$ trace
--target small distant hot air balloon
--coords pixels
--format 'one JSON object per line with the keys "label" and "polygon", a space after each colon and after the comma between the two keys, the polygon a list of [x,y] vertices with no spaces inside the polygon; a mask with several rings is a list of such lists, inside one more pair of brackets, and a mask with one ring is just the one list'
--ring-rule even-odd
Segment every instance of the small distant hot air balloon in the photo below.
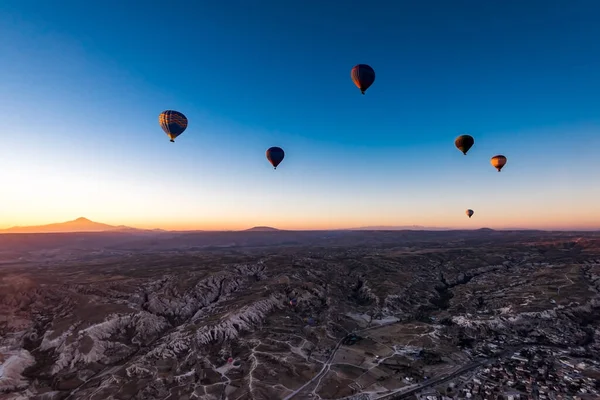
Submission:
{"label": "small distant hot air balloon", "polygon": [[474,213],[475,212],[471,209],[467,209],[466,212],[466,214],[470,219]]}
{"label": "small distant hot air balloon", "polygon": [[172,110],[167,110],[162,112],[159,116],[159,123],[161,127],[170,139],[171,142],[174,142],[174,139],[184,132],[188,125],[188,120],[185,115],[180,112]]}
{"label": "small distant hot air balloon", "polygon": [[497,155],[492,157],[490,161],[492,166],[494,167],[500,172],[505,165],[507,161],[506,157],[502,155]]}
{"label": "small distant hot air balloon", "polygon": [[273,166],[275,170],[280,163],[281,163],[284,158],[285,155],[284,150],[279,147],[270,147],[266,152],[266,156],[269,162],[273,165]]}
{"label": "small distant hot air balloon", "polygon": [[354,83],[360,90],[364,96],[366,90],[374,83],[375,79],[375,73],[372,67],[368,65],[364,64],[358,64],[352,68],[351,73],[351,77]]}
{"label": "small distant hot air balloon", "polygon": [[459,135],[455,140],[455,145],[465,156],[469,150],[474,144],[474,139],[472,136],[468,135]]}
{"label": "small distant hot air balloon", "polygon": [[308,317],[306,320],[306,321],[310,326],[314,326],[316,323],[315,319],[311,317]]}
{"label": "small distant hot air balloon", "polygon": [[233,363],[234,359],[231,357],[229,357],[227,361],[229,364]]}
{"label": "small distant hot air balloon", "polygon": [[297,300],[294,298],[295,299],[291,299],[289,303],[292,306],[296,306],[297,304]]}

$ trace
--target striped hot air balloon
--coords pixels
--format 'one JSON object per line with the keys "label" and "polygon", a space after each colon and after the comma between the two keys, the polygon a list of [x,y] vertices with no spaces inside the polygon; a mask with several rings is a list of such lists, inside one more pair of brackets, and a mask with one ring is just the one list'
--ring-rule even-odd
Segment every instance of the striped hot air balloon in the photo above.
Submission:
{"label": "striped hot air balloon", "polygon": [[162,112],[159,116],[159,123],[161,127],[170,139],[171,142],[174,142],[174,139],[183,133],[186,129],[188,125],[188,120],[185,115],[180,112],[172,110],[167,110]]}
{"label": "striped hot air balloon", "polygon": [[364,64],[358,64],[352,68],[351,73],[351,77],[354,83],[360,90],[364,96],[366,90],[374,83],[375,79],[375,73],[372,67],[368,65]]}

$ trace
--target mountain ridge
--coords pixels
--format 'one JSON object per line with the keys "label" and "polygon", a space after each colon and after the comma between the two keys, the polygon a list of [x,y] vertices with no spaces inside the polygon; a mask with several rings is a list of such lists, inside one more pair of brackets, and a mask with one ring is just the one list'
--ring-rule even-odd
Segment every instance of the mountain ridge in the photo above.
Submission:
{"label": "mountain ridge", "polygon": [[96,232],[119,231],[143,231],[140,229],[122,225],[116,226],[92,221],[84,217],[80,217],[74,220],[43,225],[27,226],[16,226],[9,228],[0,230],[0,234],[7,233],[55,233]]}

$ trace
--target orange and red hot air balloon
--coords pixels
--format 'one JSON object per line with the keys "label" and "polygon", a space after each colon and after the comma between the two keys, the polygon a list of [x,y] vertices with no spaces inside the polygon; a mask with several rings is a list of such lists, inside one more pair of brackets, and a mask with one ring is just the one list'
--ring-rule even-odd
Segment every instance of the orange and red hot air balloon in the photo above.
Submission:
{"label": "orange and red hot air balloon", "polygon": [[374,83],[375,79],[375,73],[372,67],[366,64],[358,64],[352,68],[351,73],[351,77],[354,83],[360,90],[364,96],[366,90]]}
{"label": "orange and red hot air balloon", "polygon": [[505,165],[507,161],[507,158],[503,155],[497,155],[492,157],[490,161],[492,166],[493,166],[500,172]]}

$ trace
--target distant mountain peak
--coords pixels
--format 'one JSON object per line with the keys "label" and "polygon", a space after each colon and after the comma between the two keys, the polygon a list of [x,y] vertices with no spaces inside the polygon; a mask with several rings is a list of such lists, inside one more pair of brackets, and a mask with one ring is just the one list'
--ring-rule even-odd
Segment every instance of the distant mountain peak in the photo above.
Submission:
{"label": "distant mountain peak", "polygon": [[255,231],[266,232],[275,231],[279,231],[279,229],[267,226],[256,226],[246,230],[244,231]]}
{"label": "distant mountain peak", "polygon": [[87,223],[89,223],[94,222],[84,217],[80,217],[76,219],[72,222]]}

